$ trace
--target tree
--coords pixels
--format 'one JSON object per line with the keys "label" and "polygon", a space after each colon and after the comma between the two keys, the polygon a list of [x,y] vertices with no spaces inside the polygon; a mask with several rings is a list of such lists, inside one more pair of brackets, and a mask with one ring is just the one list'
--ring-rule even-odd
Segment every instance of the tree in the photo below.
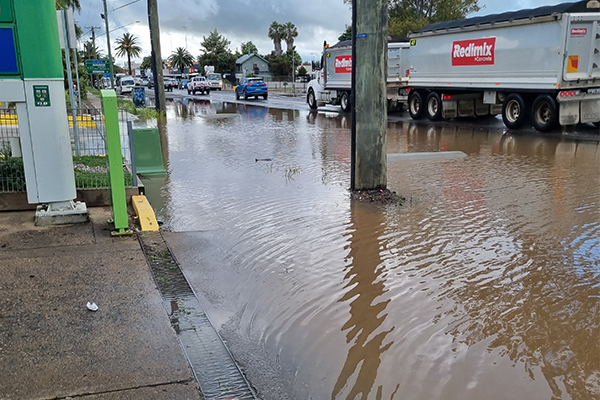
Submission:
{"label": "tree", "polygon": [[283,29],[283,25],[281,25],[275,21],[270,25],[268,33],[268,37],[273,40],[274,44],[274,56],[281,56],[283,52],[282,49],[281,42],[284,33]]}
{"label": "tree", "polygon": [[184,68],[189,66],[189,67],[193,66],[194,62],[194,58],[185,48],[179,47],[168,57],[168,61],[170,61],[172,66],[178,69],[183,73]]}
{"label": "tree", "polygon": [[254,45],[252,41],[248,41],[250,42],[242,42],[241,45],[241,53],[242,55],[249,54],[258,54],[258,50],[256,46]]}
{"label": "tree", "polygon": [[346,25],[346,29],[338,38],[339,41],[352,40],[352,25]]}
{"label": "tree", "polygon": [[300,66],[299,70],[298,68],[297,76],[305,76],[307,75],[307,71],[305,67],[304,66]]}
{"label": "tree", "polygon": [[429,24],[439,22],[465,18],[469,13],[479,11],[480,7],[477,0],[390,0],[388,11],[389,11],[389,34],[403,37],[407,37],[409,32],[418,30]]}
{"label": "tree", "polygon": [[201,44],[203,54],[197,58],[201,68],[207,65],[214,65],[217,72],[232,72],[235,68],[235,61],[236,59],[229,48],[231,42],[218,33],[217,29],[216,29],[210,33],[208,37],[203,36],[203,41]]}
{"label": "tree", "polygon": [[84,45],[82,53],[81,51],[81,56],[85,59],[101,59],[103,56],[98,46],[94,46],[92,42],[91,41],[89,42],[85,42]]}
{"label": "tree", "polygon": [[124,33],[122,37],[117,39],[116,42],[119,45],[115,48],[116,52],[116,56],[120,57],[126,55],[128,60],[128,65],[129,75],[133,74],[132,73],[131,66],[131,57],[139,57],[141,52],[141,48],[138,44],[136,37],[128,33]]}
{"label": "tree", "polygon": [[64,8],[72,8],[72,9],[80,12],[81,10],[80,0],[55,0],[56,9],[58,10]]}
{"label": "tree", "polygon": [[288,22],[283,25],[283,32],[282,39],[284,39],[286,43],[287,49],[287,51],[293,49],[294,39],[298,36],[298,32],[296,27],[293,23],[289,22]]}
{"label": "tree", "polygon": [[152,60],[151,56],[144,56],[142,62],[140,65],[140,69],[143,70],[151,69],[152,67]]}

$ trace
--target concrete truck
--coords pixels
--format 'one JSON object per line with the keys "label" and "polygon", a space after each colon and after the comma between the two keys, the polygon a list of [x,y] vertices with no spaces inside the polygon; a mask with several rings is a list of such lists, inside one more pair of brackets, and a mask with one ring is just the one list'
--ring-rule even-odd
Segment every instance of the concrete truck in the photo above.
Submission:
{"label": "concrete truck", "polygon": [[410,46],[408,90],[408,112],[413,119],[427,118],[433,120],[472,116],[482,117],[501,114],[504,124],[510,129],[517,129],[531,124],[537,131],[548,131],[559,125],[563,126],[581,123],[594,123],[597,127],[600,120],[600,7],[599,1],[575,2],[453,21],[435,23],[409,35]]}
{"label": "concrete truck", "polygon": [[[319,106],[330,105],[340,105],[343,112],[349,112],[351,108],[351,101],[352,41],[347,39],[330,47],[325,42],[321,62],[321,69],[316,72],[316,79],[311,80],[308,84],[306,101],[310,108],[314,110]],[[388,42],[387,102],[389,111],[399,108],[407,101],[407,94],[404,90],[408,80],[405,52],[409,50],[409,43],[405,41]]]}

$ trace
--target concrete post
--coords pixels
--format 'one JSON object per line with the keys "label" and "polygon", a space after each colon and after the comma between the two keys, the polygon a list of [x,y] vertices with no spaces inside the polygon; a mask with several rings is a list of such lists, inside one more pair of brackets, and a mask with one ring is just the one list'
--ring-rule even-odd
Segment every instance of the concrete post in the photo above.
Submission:
{"label": "concrete post", "polygon": [[385,189],[387,184],[386,138],[387,122],[386,90],[387,68],[387,34],[388,30],[387,7],[387,0],[353,0],[353,16],[355,28],[353,32],[354,51],[353,58],[353,81],[354,98],[352,103],[354,132],[352,153],[354,157],[352,186],[352,190]]}

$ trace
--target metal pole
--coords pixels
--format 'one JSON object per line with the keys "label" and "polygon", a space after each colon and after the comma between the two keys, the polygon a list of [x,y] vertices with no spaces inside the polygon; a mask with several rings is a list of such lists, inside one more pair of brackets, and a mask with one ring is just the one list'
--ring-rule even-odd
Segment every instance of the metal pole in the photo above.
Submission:
{"label": "metal pole", "polygon": [[111,85],[111,89],[115,90],[114,89],[114,72],[112,56],[110,40],[109,31],[108,15],[107,6],[106,0],[103,0],[104,10],[104,15],[105,25],[107,40],[108,54],[110,71]]}
{"label": "metal pole", "polygon": [[157,0],[148,0],[148,14],[151,44],[152,68],[153,72],[155,99],[155,109],[161,113],[163,117],[166,117],[166,101],[163,76],[163,67],[161,54],[160,37],[160,30],[158,14]]}
{"label": "metal pole", "polygon": [[[356,40],[357,0],[352,0],[352,26],[351,30],[352,40],[352,65],[353,65],[351,73],[351,129],[351,170],[350,189],[355,191],[356,187],[356,113],[356,67],[355,69],[356,61]],[[322,61],[326,62],[325,57]],[[321,68],[323,68],[322,64]]]}
{"label": "metal pole", "polygon": [[78,92],[78,97],[77,95],[78,100],[79,110],[82,110],[81,99],[81,90],[79,76],[78,72],[79,62],[78,56],[77,49],[72,49],[74,50],[75,64],[76,77]]}
{"label": "metal pole", "polygon": [[66,9],[62,9],[61,12],[62,17],[65,48],[65,54],[68,78],[70,101],[72,114],[75,149],[76,156],[80,155],[78,135],[77,116],[77,111],[73,97],[73,86],[72,73],[70,59],[70,49],[68,33],[67,14]]}

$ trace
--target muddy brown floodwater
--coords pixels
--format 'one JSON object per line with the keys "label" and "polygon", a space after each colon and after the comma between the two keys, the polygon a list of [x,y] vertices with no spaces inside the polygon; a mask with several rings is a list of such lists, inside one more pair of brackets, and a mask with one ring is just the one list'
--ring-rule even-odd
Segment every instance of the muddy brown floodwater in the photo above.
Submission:
{"label": "muddy brown floodwater", "polygon": [[388,153],[459,150],[468,154],[464,159],[397,161],[388,163],[388,188],[407,198],[402,206],[383,206],[353,202],[348,192],[350,171],[350,120],[337,114],[272,109],[223,103],[195,102],[170,105],[167,129],[169,177],[148,182],[149,197],[168,231],[166,236],[188,279],[263,399],[392,399],[397,400],[598,399],[600,395],[600,148],[598,140],[573,140],[533,133],[510,135],[473,122],[416,126],[407,122],[388,125]]}

